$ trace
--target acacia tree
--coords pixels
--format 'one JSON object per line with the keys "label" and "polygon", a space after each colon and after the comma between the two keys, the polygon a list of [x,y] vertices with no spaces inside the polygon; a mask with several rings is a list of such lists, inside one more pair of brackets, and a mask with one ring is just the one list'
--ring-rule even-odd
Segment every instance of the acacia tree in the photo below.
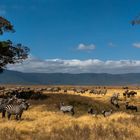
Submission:
{"label": "acacia tree", "polygon": [[[3,71],[6,67],[7,66],[5,65],[18,63],[23,61],[23,60],[28,58],[29,48],[25,46],[24,46],[21,44],[15,44],[10,40],[6,40],[8,41],[0,41],[0,72],[4,72]],[[15,31],[12,24],[9,21],[2,17],[0,17],[0,35],[3,35],[5,31],[6,32],[15,32]]]}

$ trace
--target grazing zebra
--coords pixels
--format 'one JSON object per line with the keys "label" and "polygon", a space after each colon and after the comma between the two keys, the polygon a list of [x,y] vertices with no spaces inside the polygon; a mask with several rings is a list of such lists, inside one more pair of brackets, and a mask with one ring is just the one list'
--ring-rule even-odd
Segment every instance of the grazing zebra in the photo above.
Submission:
{"label": "grazing zebra", "polygon": [[119,99],[119,95],[121,94],[118,93],[114,93],[111,97],[110,101],[112,105],[113,105],[118,108],[120,108],[119,104],[118,103]]}
{"label": "grazing zebra", "polygon": [[116,99],[111,99],[111,104],[118,108],[120,108],[119,103],[118,105],[118,100]]}
{"label": "grazing zebra", "polygon": [[22,102],[20,105],[16,105],[10,104],[6,105],[5,110],[6,111],[8,115],[8,119],[10,119],[11,115],[16,115],[16,119],[19,120],[17,119],[21,119],[22,114],[24,110],[27,110],[30,105],[30,104],[26,102]]}
{"label": "grazing zebra", "polygon": [[126,102],[126,109],[129,110],[135,110],[137,113],[138,109],[137,106],[131,105],[130,106],[128,102]]}
{"label": "grazing zebra", "polygon": [[75,108],[71,105],[64,105],[64,103],[60,103],[60,111],[64,112],[62,113],[71,112],[72,116],[73,115],[75,114],[74,109]]}
{"label": "grazing zebra", "polygon": [[136,93],[138,92],[126,90],[123,94],[124,97],[129,97],[127,98],[133,97],[138,94]]}
{"label": "grazing zebra", "polygon": [[112,114],[112,110],[108,111],[103,110],[102,113],[104,117],[110,116]]}

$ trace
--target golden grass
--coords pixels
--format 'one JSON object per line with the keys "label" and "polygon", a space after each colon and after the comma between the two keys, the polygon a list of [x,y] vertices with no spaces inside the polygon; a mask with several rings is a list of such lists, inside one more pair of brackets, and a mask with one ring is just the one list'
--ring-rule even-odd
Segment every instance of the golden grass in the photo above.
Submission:
{"label": "golden grass", "polygon": [[[115,108],[110,104],[109,99],[112,93],[117,92],[123,93],[123,90],[119,89],[110,89],[106,96],[96,95],[92,95],[86,94],[80,95],[69,92],[68,94],[58,93],[50,94],[52,93],[45,93],[49,96],[46,100],[34,101],[30,101],[32,105],[28,111],[24,112],[21,121],[15,121],[13,117],[9,122],[6,117],[5,119],[0,118],[0,140],[140,140],[140,114],[138,111],[137,113],[125,110],[125,105],[124,107],[125,100],[121,95],[121,102],[120,100],[121,107],[119,110]],[[87,109],[92,106],[95,109],[100,113],[102,109],[113,109],[114,113],[111,116],[104,118],[101,114],[96,117],[87,114]],[[64,114],[59,111],[58,106],[61,101],[63,101],[67,104],[71,104],[75,106],[75,111],[76,113],[73,117],[69,114]],[[137,97],[129,99],[130,102],[139,106],[140,108],[140,91],[138,91]]]}

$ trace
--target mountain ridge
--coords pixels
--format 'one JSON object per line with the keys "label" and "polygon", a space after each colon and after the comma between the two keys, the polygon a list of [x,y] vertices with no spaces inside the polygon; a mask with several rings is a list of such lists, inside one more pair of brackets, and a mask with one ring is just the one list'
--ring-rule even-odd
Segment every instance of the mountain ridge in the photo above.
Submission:
{"label": "mountain ridge", "polygon": [[140,85],[140,73],[134,73],[118,74],[100,73],[81,73],[77,74],[63,73],[25,73],[17,71],[6,70],[2,73],[0,73],[0,84],[20,84],[40,85]]}

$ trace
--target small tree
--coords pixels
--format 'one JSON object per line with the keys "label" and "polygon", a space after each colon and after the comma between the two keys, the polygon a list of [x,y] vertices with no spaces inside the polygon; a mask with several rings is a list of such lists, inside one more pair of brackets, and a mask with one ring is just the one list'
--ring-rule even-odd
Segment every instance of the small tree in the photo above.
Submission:
{"label": "small tree", "polygon": [[[29,48],[24,46],[21,44],[14,44],[12,41],[8,40],[6,41],[0,41],[0,72],[3,72],[4,68],[6,68],[6,65],[9,64],[13,64],[21,62],[25,59],[27,59],[29,51]],[[0,17],[0,35],[3,35],[4,32],[15,32],[15,31],[12,24],[9,21],[2,17]]]}

